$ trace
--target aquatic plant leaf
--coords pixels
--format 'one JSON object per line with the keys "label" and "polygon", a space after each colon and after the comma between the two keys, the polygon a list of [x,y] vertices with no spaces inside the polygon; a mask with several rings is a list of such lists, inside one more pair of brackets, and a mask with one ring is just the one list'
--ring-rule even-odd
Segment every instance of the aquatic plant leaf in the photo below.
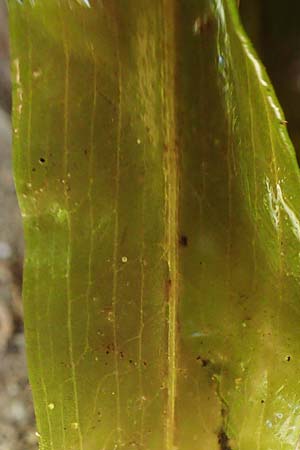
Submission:
{"label": "aquatic plant leaf", "polygon": [[25,325],[30,379],[33,391],[41,450],[157,449],[200,450],[295,449],[300,432],[298,362],[300,347],[299,306],[300,179],[294,152],[287,135],[285,121],[269,81],[241,27],[235,0],[117,0],[63,1],[55,0],[9,1],[14,93],[14,153],[16,186],[24,222],[26,253],[24,280]]}

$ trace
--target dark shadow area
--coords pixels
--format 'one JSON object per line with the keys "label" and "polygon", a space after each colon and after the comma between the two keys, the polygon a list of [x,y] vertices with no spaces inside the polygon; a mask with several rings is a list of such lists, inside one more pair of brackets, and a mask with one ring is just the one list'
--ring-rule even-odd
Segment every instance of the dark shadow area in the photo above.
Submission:
{"label": "dark shadow area", "polygon": [[295,147],[299,164],[300,160],[300,38],[300,4],[299,0],[287,0],[284,2],[277,0],[241,0],[240,9],[244,25],[255,47],[265,66],[274,86],[275,90],[288,122],[288,130]]}

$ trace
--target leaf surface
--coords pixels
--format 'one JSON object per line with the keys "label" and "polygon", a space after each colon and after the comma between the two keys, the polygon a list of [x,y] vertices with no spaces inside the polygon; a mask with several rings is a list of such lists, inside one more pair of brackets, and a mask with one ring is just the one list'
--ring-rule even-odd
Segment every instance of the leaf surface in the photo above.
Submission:
{"label": "leaf surface", "polygon": [[295,155],[286,132],[285,121],[267,77],[241,27],[235,0],[180,0],[26,1],[22,2],[10,1],[10,17],[14,87],[14,151],[16,184],[24,222],[26,248],[24,299],[28,363],[42,450],[111,450],[115,449],[218,450],[295,450],[300,432],[298,362],[300,347],[299,306],[300,179]]}

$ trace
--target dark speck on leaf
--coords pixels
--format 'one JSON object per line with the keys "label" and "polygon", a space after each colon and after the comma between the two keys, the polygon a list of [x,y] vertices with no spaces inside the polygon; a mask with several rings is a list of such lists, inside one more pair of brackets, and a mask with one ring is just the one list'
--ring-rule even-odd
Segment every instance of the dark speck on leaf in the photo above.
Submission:
{"label": "dark speck on leaf", "polygon": [[183,247],[187,247],[188,245],[188,239],[186,235],[181,235],[179,241],[180,245]]}
{"label": "dark speck on leaf", "polygon": [[232,450],[231,446],[229,444],[229,439],[226,433],[223,429],[221,429],[218,434],[218,441],[220,450]]}
{"label": "dark speck on leaf", "polygon": [[221,415],[224,419],[226,417],[227,411],[223,406],[221,409]]}
{"label": "dark speck on leaf", "polygon": [[207,359],[202,358],[199,354],[196,359],[196,360],[201,362],[202,366],[203,367],[205,367],[211,362]]}
{"label": "dark speck on leaf", "polygon": [[39,160],[40,163],[43,164],[46,162],[45,158],[41,157]]}

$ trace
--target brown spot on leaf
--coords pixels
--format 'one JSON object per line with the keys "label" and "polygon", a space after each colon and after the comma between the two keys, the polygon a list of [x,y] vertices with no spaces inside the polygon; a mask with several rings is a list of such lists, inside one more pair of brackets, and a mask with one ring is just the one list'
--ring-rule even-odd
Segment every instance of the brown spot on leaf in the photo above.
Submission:
{"label": "brown spot on leaf", "polygon": [[229,444],[229,439],[224,429],[221,429],[218,434],[218,442],[220,450],[232,450],[231,446]]}
{"label": "brown spot on leaf", "polygon": [[188,237],[185,235],[181,235],[179,241],[180,246],[185,247],[189,246],[188,245]]}
{"label": "brown spot on leaf", "polygon": [[207,359],[202,358],[199,354],[196,358],[196,360],[201,362],[202,366],[203,367],[209,366],[207,365],[211,362]]}

